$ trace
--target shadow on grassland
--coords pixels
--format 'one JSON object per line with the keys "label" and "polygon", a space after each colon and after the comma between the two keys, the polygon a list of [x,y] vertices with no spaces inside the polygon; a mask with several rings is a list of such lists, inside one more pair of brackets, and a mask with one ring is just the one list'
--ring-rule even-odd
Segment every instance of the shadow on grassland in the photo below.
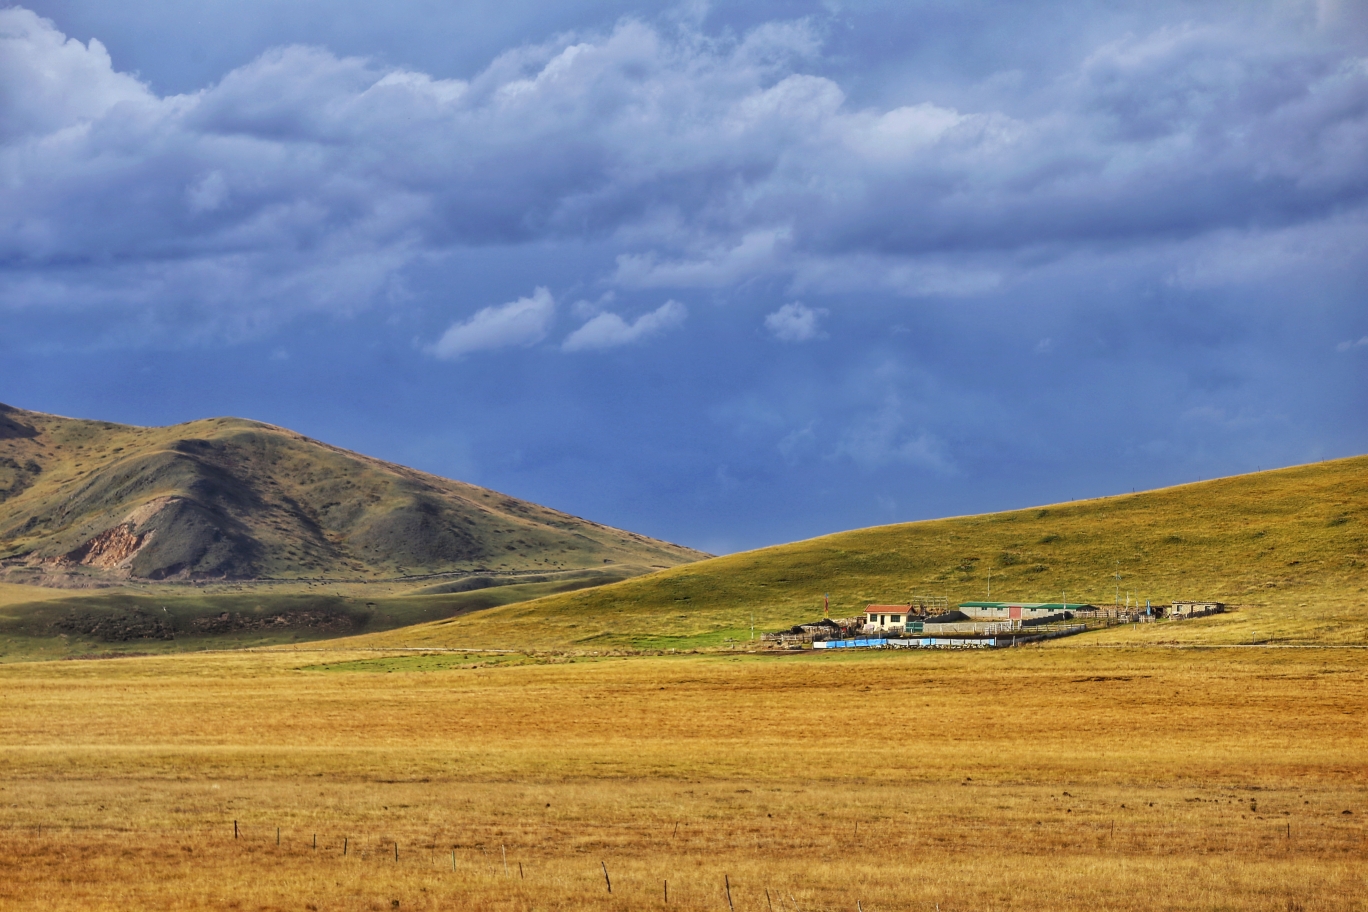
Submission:
{"label": "shadow on grassland", "polygon": [[322,593],[240,592],[218,593],[180,592],[153,594],[107,590],[5,605],[0,616],[0,661],[38,660],[79,656],[159,653],[293,644],[379,631],[455,617],[499,606],[598,585],[602,580],[596,574],[478,588],[470,591],[376,597]]}

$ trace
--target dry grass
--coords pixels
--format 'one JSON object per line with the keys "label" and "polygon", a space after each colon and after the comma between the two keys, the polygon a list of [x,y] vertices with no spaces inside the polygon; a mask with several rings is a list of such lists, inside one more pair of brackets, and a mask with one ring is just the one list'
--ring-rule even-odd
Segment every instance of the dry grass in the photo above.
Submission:
{"label": "dry grass", "polygon": [[70,591],[35,586],[0,582],[0,610],[12,606],[60,599],[71,596]]}
{"label": "dry grass", "polygon": [[[672,908],[726,910],[725,877],[736,909],[1035,909],[1364,909],[1368,887],[1363,820],[1368,811],[1368,650],[1216,650],[1022,649],[999,653],[676,657],[576,660],[547,656],[398,656],[348,651],[242,653],[19,665],[0,667],[0,905],[6,908],[467,909],[662,909],[666,879]],[[608,895],[600,861],[614,878]]]}

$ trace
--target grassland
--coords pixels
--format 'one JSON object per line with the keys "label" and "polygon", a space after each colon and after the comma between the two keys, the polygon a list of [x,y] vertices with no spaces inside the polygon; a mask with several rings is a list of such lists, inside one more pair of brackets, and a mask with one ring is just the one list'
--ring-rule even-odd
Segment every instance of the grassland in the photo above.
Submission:
{"label": "grassland", "polygon": [[80,656],[143,654],[303,643],[447,619],[505,604],[619,580],[631,570],[617,569],[505,575],[495,584],[486,584],[487,575],[461,577],[466,591],[443,592],[447,585],[428,585],[413,591],[410,584],[344,583],[246,583],[197,586],[165,584],[131,585],[86,591],[0,584],[0,663]]}
{"label": "grassland", "polygon": [[1033,601],[1069,600],[1110,605],[1118,598],[1163,603],[1176,599],[1222,600],[1238,608],[1230,614],[1196,623],[1164,624],[1088,636],[1095,642],[1368,643],[1368,457],[1358,457],[1141,493],[1009,512],[870,528],[693,563],[605,587],[559,595],[368,638],[371,645],[620,649],[686,649],[749,641],[751,632],[782,628],[821,616],[823,594],[830,593],[832,616],[860,615],[868,603],[903,603],[917,593],[967,600],[993,598]]}
{"label": "grassland", "polygon": [[318,648],[0,666],[0,907],[59,909],[728,909],[727,884],[735,909],[984,910],[1363,910],[1368,892],[1368,649],[1021,649],[992,654],[712,655],[582,659],[545,655],[400,654]]}

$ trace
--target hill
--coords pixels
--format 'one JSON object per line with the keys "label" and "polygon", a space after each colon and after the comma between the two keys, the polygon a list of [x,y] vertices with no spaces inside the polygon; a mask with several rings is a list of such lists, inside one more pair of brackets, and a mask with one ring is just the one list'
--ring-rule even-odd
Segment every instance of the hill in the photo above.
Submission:
{"label": "hill", "polygon": [[1223,642],[1368,642],[1368,457],[1357,457],[1152,491],[1023,510],[869,528],[694,563],[592,590],[563,594],[361,639],[370,645],[619,648],[688,648],[749,639],[751,634],[821,617],[824,592],[830,594],[832,616],[855,616],[869,603],[903,603],[914,594],[945,596],[952,603],[988,597],[1002,599],[1083,601],[1110,605],[1117,597],[1143,600],[1214,599],[1237,605],[1238,611],[1214,618],[1092,634],[1087,640]]}
{"label": "hill", "polygon": [[609,527],[462,482],[444,479],[330,446],[279,427],[228,417],[157,428],[145,428],[53,416],[0,405],[0,657],[80,654],[106,648],[141,651],[291,642],[407,625],[622,579],[704,557],[700,552]]}
{"label": "hill", "polygon": [[622,565],[641,572],[703,558],[700,552],[615,529],[462,482],[448,480],[337,448],[282,428],[248,420],[218,418],[159,428],[142,428],[35,413],[0,405],[0,571],[9,582],[75,586],[125,580],[382,580],[455,572],[556,572]]}

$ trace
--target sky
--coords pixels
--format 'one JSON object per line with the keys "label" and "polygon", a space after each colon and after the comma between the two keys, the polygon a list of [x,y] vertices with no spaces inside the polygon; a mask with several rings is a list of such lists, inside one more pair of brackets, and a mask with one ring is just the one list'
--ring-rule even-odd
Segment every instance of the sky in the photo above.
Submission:
{"label": "sky", "polygon": [[283,425],[328,442],[710,552],[726,553],[850,528],[1093,497],[1368,452],[1368,5],[1348,0],[1076,2],[934,0],[645,4],[616,0],[462,2],[321,0],[35,0],[0,10],[0,403],[59,414],[153,426],[227,414]]}

